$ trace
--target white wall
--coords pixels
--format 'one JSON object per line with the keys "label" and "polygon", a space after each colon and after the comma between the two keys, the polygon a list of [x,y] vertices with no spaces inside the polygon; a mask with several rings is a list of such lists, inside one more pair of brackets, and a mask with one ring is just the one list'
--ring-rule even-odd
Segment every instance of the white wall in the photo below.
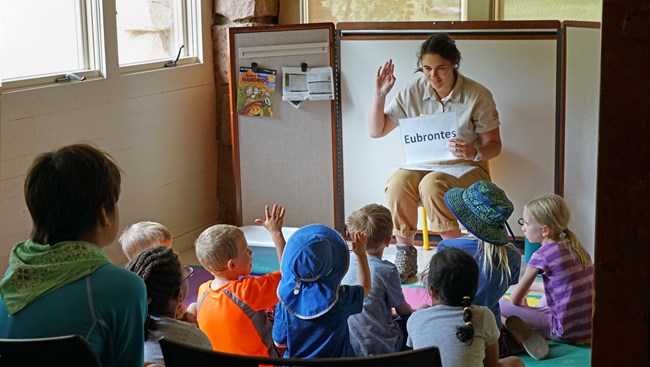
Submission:
{"label": "white wall", "polygon": [[[121,227],[142,220],[156,220],[169,227],[175,237],[174,247],[180,251],[189,247],[201,230],[217,221],[216,187],[217,183],[216,104],[210,31],[212,1],[202,1],[203,64],[120,76],[117,63],[114,1],[104,1],[104,20],[106,24],[106,41],[107,69],[106,78],[40,88],[2,93],[0,116],[0,269],[5,269],[11,248],[17,242],[28,238],[31,228],[31,220],[24,202],[22,187],[26,170],[36,154],[67,144],[84,141],[94,143],[113,155],[123,170],[122,193],[119,202]],[[104,250],[114,261],[121,262],[124,258],[118,246],[114,244]]]}
{"label": "white wall", "polygon": [[597,171],[600,82],[600,59],[601,49],[599,28],[583,28],[576,26],[567,26],[565,30],[566,49],[565,126],[564,185],[564,196],[571,211],[570,229],[574,231],[593,259],[595,258],[596,189]]}

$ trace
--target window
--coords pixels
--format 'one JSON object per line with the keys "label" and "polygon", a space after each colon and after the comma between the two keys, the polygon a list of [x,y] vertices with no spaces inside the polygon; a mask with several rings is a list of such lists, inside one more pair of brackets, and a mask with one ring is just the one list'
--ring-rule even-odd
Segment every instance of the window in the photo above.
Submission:
{"label": "window", "polygon": [[425,21],[492,20],[557,20],[602,21],[602,0],[542,0],[536,1],[524,0],[353,0],[280,0],[280,22],[285,23],[297,23],[373,21],[377,22],[390,21]]}
{"label": "window", "polygon": [[497,0],[497,20],[565,20],[588,21],[595,21],[600,22],[602,18],[602,0],[575,0],[571,1],[561,0],[540,0],[536,1],[524,0]]}
{"label": "window", "polygon": [[[119,59],[121,70],[128,72],[150,69],[161,69],[179,56],[178,64],[196,63],[200,61],[202,49],[201,41],[201,0],[116,0],[117,22],[119,29],[106,29],[103,16],[110,16],[102,6],[104,2],[100,0],[8,0],[0,2],[0,78],[4,91],[51,84],[61,81],[105,76],[106,62]],[[106,48],[103,37],[118,38],[118,50],[113,47]]]}
{"label": "window", "polygon": [[124,66],[156,62],[158,68],[162,60],[166,63],[179,57],[189,62],[196,61],[199,49],[199,10],[196,1],[180,0],[116,0],[118,50],[120,66]]}
{"label": "window", "polygon": [[54,1],[23,0],[19,1],[2,1],[2,37],[0,45],[2,51],[0,77],[5,82],[37,77],[49,76],[48,80],[53,81],[53,76],[73,72],[85,75],[93,73],[83,73],[99,69],[100,63],[96,52],[100,34],[90,24],[95,24],[99,13],[96,1],[86,0],[60,0]]}
{"label": "window", "polygon": [[379,21],[456,21],[461,20],[461,0],[402,0],[398,2],[391,0],[309,0],[303,2],[308,23],[327,22]]}

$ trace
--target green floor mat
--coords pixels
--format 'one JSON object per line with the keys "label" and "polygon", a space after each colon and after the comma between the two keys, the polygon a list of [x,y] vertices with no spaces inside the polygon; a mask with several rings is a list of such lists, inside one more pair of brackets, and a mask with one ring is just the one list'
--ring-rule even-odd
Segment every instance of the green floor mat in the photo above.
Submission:
{"label": "green floor mat", "polygon": [[527,367],[543,366],[550,367],[574,366],[585,367],[589,367],[591,358],[591,346],[586,346],[553,342],[549,342],[549,356],[544,360],[536,360],[525,354],[519,356]]}

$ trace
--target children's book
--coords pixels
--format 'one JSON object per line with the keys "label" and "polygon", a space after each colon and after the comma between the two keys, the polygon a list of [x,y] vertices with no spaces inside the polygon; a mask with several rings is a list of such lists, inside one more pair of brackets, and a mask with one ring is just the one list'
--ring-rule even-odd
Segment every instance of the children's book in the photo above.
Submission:
{"label": "children's book", "polygon": [[240,67],[240,72],[239,83],[237,93],[237,110],[239,115],[267,117],[272,116],[273,110],[273,104],[277,71],[272,69],[262,69],[258,68],[255,72],[251,67]]}

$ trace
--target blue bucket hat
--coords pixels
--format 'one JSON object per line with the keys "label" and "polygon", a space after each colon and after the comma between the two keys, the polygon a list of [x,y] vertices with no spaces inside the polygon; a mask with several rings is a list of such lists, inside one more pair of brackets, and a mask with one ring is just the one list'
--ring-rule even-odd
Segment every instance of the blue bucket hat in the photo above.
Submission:
{"label": "blue bucket hat", "polygon": [[327,226],[318,224],[312,224],[300,228],[289,238],[284,251],[281,265],[282,277],[277,290],[277,294],[280,301],[286,309],[300,319],[312,319],[323,315],[333,307],[338,300],[338,294],[341,282],[348,269],[349,263],[349,253],[347,244],[340,234]]}
{"label": "blue bucket hat", "polygon": [[513,205],[506,195],[504,191],[491,182],[483,181],[477,181],[466,189],[462,188],[453,188],[447,191],[444,196],[445,202],[457,219],[467,230],[478,238],[489,243],[500,246],[509,243],[507,227],[507,220],[513,212]]}

